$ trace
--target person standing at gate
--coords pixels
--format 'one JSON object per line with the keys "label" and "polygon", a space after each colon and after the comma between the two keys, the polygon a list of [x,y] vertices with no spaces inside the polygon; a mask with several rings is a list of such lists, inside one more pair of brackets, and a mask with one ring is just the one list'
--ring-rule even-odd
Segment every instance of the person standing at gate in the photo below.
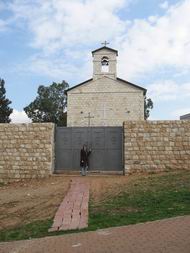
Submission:
{"label": "person standing at gate", "polygon": [[91,149],[88,150],[86,145],[83,145],[83,146],[80,152],[80,162],[81,172],[82,176],[86,176],[86,172],[87,172],[89,164],[89,157],[91,153]]}

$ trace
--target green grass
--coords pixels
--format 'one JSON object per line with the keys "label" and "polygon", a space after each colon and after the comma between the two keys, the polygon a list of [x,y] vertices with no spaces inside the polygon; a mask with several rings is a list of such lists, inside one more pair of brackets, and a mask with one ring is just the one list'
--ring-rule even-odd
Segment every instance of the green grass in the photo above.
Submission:
{"label": "green grass", "polygon": [[24,239],[28,239],[38,237],[42,237],[47,235],[47,230],[51,225],[51,220],[46,220],[42,221],[36,221],[32,223],[24,225],[20,227],[14,229],[8,230],[0,231],[0,241],[19,240]]}
{"label": "green grass", "polygon": [[149,176],[133,182],[130,182],[118,195],[106,200],[101,203],[94,205],[91,202],[90,209],[90,222],[89,224],[91,228],[103,228],[112,226],[116,226],[132,224],[149,221],[190,214],[190,175],[189,171],[184,173],[167,174],[162,176]]}
{"label": "green grass", "polygon": [[[143,176],[139,178],[132,178],[124,185],[120,186],[120,193],[116,195],[110,195],[100,202],[96,204],[91,197],[90,204],[89,228],[82,231],[95,230],[101,228],[132,224],[149,221],[190,214],[190,172],[184,172],[173,173],[169,173],[161,175],[155,175]],[[34,222],[15,229],[2,231],[0,233],[0,241],[4,241],[26,239],[46,236],[51,235],[64,234],[69,232],[61,232],[49,233],[47,232],[52,223],[51,219],[47,220]],[[70,233],[74,231],[69,231]]]}
{"label": "green grass", "polygon": [[[27,239],[38,238],[42,237],[55,235],[66,234],[76,232],[82,232],[78,230],[77,230],[54,232],[49,233],[48,230],[51,227],[53,219],[46,219],[48,220],[43,220],[37,221],[12,229],[8,230],[0,231],[0,242],[5,241],[22,240]],[[85,230],[86,229],[82,230],[85,231]]]}

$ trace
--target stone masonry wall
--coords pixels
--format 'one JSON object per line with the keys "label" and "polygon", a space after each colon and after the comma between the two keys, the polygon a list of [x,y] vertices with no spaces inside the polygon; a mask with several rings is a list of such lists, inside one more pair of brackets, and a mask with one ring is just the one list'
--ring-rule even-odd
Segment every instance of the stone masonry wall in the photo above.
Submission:
{"label": "stone masonry wall", "polygon": [[91,126],[123,126],[123,121],[134,120],[144,120],[144,98],[143,91],[122,83],[123,82],[118,81],[105,77],[100,79],[91,81],[84,85],[78,87],[68,92],[67,123],[67,127],[84,127],[88,126],[88,112],[91,112],[92,117],[90,123]]}
{"label": "stone masonry wall", "polygon": [[124,122],[124,159],[125,173],[142,172],[142,171],[153,172],[174,170],[181,169],[185,169],[190,170],[190,121],[131,121],[127,122]]}
{"label": "stone masonry wall", "polygon": [[45,177],[51,174],[53,170],[54,160],[54,124],[50,123],[33,123],[31,124],[0,124],[0,182],[6,182],[17,181],[23,179],[40,178]]}

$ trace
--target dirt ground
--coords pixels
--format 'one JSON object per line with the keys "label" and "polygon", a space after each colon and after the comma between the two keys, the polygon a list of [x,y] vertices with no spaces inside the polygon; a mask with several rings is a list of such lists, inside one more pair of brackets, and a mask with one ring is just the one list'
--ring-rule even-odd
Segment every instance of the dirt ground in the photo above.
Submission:
{"label": "dirt ground", "polygon": [[2,187],[0,187],[0,230],[2,229],[15,227],[21,224],[28,223],[37,220],[41,220],[52,217],[64,196],[69,186],[69,178],[54,177],[50,177],[45,179],[33,180],[22,182],[12,183]]}
{"label": "dirt ground", "polygon": [[[12,228],[24,224],[32,222],[36,220],[41,220],[53,217],[57,209],[65,195],[69,187],[70,181],[72,178],[76,178],[76,176],[73,177],[64,175],[57,175],[49,178],[43,179],[35,179],[27,181],[21,182],[13,183],[0,187],[0,230],[5,229]],[[100,201],[104,198],[109,197],[109,195],[117,194],[125,183],[133,177],[115,176],[88,176],[86,177],[80,177],[81,180],[89,181],[90,185],[90,190],[91,198],[95,202]]]}

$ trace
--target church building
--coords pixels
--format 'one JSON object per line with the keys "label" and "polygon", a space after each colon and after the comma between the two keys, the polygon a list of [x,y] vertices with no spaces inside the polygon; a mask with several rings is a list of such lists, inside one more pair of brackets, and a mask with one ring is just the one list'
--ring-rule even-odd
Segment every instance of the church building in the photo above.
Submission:
{"label": "church building", "polygon": [[93,64],[93,77],[67,90],[67,126],[70,127],[103,126],[122,126],[124,121],[133,120],[144,120],[144,98],[146,94],[146,89],[144,88],[117,77],[117,61],[118,51],[108,47],[105,45],[104,46],[93,51],[92,50]]}

